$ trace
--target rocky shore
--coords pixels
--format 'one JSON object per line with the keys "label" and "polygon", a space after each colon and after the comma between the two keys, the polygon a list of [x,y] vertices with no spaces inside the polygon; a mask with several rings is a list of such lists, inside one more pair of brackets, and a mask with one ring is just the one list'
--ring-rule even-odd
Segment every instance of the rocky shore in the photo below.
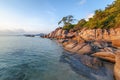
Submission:
{"label": "rocky shore", "polygon": [[[71,52],[72,56],[76,57],[74,59],[83,64],[84,64],[84,66],[91,69],[92,70],[96,70],[94,71],[98,73],[88,74],[91,76],[91,80],[114,80],[114,76],[116,80],[120,80],[120,60],[120,41],[120,28],[116,28],[114,29],[112,28],[108,30],[104,29],[88,29],[84,28],[78,31],[70,30],[71,31],[64,30],[61,28],[57,28],[56,30],[52,32],[47,35],[44,36],[44,38],[56,39],[57,41],[63,45],[64,49],[70,52]],[[106,67],[105,68],[106,62],[111,64],[115,67],[113,68],[108,70],[108,67]],[[78,62],[74,62],[73,65],[77,63]],[[99,75],[99,79],[97,78]],[[80,69],[82,69],[81,67]]]}

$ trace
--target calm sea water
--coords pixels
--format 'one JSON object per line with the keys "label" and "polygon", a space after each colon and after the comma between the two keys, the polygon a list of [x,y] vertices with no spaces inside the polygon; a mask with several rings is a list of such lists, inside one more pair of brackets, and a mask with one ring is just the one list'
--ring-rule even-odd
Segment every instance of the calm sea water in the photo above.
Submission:
{"label": "calm sea water", "polygon": [[44,39],[37,37],[33,38],[17,36],[0,36],[0,80],[88,80],[86,79],[80,75],[73,71],[69,65],[69,64],[61,62],[60,59],[60,57],[64,51],[61,46],[54,41],[48,39]]}

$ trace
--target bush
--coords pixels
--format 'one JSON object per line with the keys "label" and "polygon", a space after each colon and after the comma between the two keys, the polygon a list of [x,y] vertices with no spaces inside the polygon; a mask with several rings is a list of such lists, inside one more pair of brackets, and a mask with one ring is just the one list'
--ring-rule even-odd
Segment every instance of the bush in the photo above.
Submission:
{"label": "bush", "polygon": [[71,24],[63,26],[64,31],[65,30],[69,30],[68,31],[74,27],[76,25]]}

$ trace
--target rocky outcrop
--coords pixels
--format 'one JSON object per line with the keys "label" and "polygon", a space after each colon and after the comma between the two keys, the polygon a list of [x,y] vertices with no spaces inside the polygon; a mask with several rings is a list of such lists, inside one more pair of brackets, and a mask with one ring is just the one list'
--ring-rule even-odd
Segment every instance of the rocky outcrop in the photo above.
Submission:
{"label": "rocky outcrop", "polygon": [[114,28],[108,29],[110,30],[102,29],[86,29],[84,28],[82,29],[78,32],[71,31],[69,32],[66,30],[61,29],[63,28],[57,28],[57,29],[46,36],[44,37],[51,38],[62,39],[71,38],[69,39],[74,38],[76,38],[77,41],[82,40],[80,39],[85,40],[100,40],[113,41],[117,39],[118,41],[120,39],[120,35],[119,37],[120,33],[120,28],[112,29]]}
{"label": "rocky outcrop", "polygon": [[108,29],[110,30],[106,29],[88,29],[84,28],[79,31],[76,31],[76,32],[72,30],[69,31],[65,30],[61,29],[63,28],[57,28],[56,30],[52,32],[45,36],[47,38],[57,39],[58,41],[58,42],[62,43],[63,46],[65,50],[72,52],[73,55],[73,53],[75,54],[82,55],[85,57],[80,57],[80,59],[79,60],[85,65],[91,68],[93,68],[92,64],[93,66],[94,62],[95,64],[99,64],[100,62],[98,61],[104,62],[109,61],[107,62],[115,63],[114,73],[115,73],[116,80],[120,80],[119,72],[120,66],[119,68],[120,63],[119,56],[120,54],[116,53],[116,51],[118,51],[120,47],[120,28],[112,29],[114,28]]}

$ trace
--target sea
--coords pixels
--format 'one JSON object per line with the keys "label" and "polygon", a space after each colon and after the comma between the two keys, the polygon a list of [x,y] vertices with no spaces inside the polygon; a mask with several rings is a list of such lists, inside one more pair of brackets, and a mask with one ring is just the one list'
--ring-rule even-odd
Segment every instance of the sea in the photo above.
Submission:
{"label": "sea", "polygon": [[60,44],[53,40],[38,37],[34,37],[16,36],[0,36],[0,80],[90,80],[85,77],[79,74],[71,68],[69,64],[63,61],[61,61],[61,57],[65,51]]}

